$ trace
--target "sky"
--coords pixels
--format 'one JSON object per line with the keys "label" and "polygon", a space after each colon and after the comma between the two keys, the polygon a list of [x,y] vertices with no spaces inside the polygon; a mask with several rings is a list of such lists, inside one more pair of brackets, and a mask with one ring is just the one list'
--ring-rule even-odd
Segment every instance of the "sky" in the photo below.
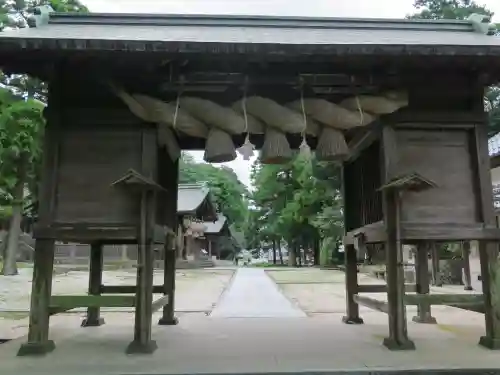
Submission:
{"label": "sky", "polygon": [[[402,18],[415,11],[412,6],[414,0],[276,0],[81,0],[92,12],[127,13],[174,13],[209,14],[241,14],[264,15],[299,16],[351,17],[362,18]],[[250,165],[253,160],[245,161],[239,154],[237,160],[224,164],[233,169],[243,183],[250,188]],[[496,14],[493,21],[500,22],[500,0],[478,0],[477,2],[485,5]],[[203,161],[203,151],[192,152],[196,161]]]}

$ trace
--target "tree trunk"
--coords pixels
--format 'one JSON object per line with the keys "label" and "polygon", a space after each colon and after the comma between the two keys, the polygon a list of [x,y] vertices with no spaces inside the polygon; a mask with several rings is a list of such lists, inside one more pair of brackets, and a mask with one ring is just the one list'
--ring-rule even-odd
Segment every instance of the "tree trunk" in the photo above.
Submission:
{"label": "tree trunk", "polygon": [[291,244],[291,246],[289,242],[289,256],[288,265],[291,267],[296,267],[297,265],[296,251],[295,244]]}
{"label": "tree trunk", "polygon": [[320,264],[320,238],[318,234],[316,234],[314,238],[313,247],[313,262],[314,266],[319,266]]}
{"label": "tree trunk", "polygon": [[273,240],[272,243],[273,260],[273,264],[276,265],[277,261],[276,254],[277,256],[276,251],[276,240]]}
{"label": "tree trunk", "polygon": [[303,259],[302,264],[305,266],[309,265],[308,264],[307,259],[308,251],[310,247],[308,243],[306,242],[305,241],[303,248],[304,248],[303,253]]}
{"label": "tree trunk", "polygon": [[6,243],[2,272],[3,276],[8,276],[17,275],[18,273],[16,261],[19,244],[19,239],[21,232],[21,224],[23,212],[24,185],[25,179],[25,164],[22,158],[19,163],[18,175],[18,179],[14,188],[13,192],[12,215],[10,221],[10,225]]}
{"label": "tree trunk", "polygon": [[278,248],[278,253],[280,261],[280,264],[283,265],[284,265],[282,250],[281,244],[281,240],[278,240],[277,244]]}

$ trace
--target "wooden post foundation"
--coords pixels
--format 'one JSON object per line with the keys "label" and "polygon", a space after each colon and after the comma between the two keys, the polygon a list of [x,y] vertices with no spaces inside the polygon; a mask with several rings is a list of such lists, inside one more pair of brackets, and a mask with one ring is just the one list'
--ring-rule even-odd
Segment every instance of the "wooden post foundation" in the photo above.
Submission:
{"label": "wooden post foundation", "polygon": [[[429,246],[425,242],[421,242],[417,245],[416,254],[416,290],[417,294],[429,294],[430,290],[429,283],[430,285],[428,263],[428,254]],[[421,301],[417,307],[417,315],[412,318],[413,321],[417,323],[433,324],[437,323],[435,318],[431,314],[431,305],[426,301]]]}
{"label": "wooden post foundation", "polygon": [[[103,245],[99,242],[91,243],[90,256],[89,287],[88,293],[91,295],[99,296],[101,293],[103,266]],[[99,326],[104,324],[104,319],[100,317],[100,307],[88,307],[87,312],[87,317],[82,322],[81,326],[86,327]]]}
{"label": "wooden post foundation", "polygon": [[471,282],[470,256],[470,241],[465,241],[461,243],[462,250],[463,266],[463,274],[464,290],[472,291],[473,289]]}
{"label": "wooden post foundation", "polygon": [[163,307],[163,313],[158,323],[160,325],[174,325],[178,324],[178,320],[175,316],[175,287],[176,265],[176,259],[175,238],[172,234],[165,245],[164,258],[164,294],[169,296],[168,304]]}
{"label": "wooden post foundation", "polygon": [[359,305],[354,301],[354,297],[358,292],[357,267],[357,255],[354,246],[350,245],[345,246],[345,274],[346,296],[346,313],[347,315],[342,318],[342,321],[347,324],[364,324],[363,319],[359,315]]}
{"label": "wooden post foundation", "polygon": [[400,221],[399,204],[399,192],[390,190],[385,192],[384,198],[386,209],[386,228],[387,232],[386,251],[387,262],[386,266],[389,326],[389,336],[383,340],[384,346],[391,350],[415,350],[415,345],[408,337],[407,329],[406,312],[404,301],[405,289],[402,247],[399,226]]}
{"label": "wooden post foundation", "polygon": [[127,348],[126,354],[149,354],[154,352],[157,348],[156,342],[152,340],[152,318],[153,272],[153,257],[152,238],[150,229],[152,212],[150,210],[152,203],[149,198],[151,192],[143,191],[141,195],[141,212],[138,250],[137,265],[137,284],[135,310],[134,338]]}
{"label": "wooden post foundation", "polygon": [[38,355],[43,355],[54,350],[55,346],[54,342],[49,339],[49,312],[51,293],[53,269],[55,241],[52,239],[37,239],[35,246],[32,289],[30,310],[28,339],[27,343],[22,344],[18,352],[17,356]]}

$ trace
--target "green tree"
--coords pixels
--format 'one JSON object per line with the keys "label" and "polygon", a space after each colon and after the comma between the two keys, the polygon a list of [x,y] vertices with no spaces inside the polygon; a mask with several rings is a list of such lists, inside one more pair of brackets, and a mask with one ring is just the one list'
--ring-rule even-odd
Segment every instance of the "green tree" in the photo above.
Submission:
{"label": "green tree", "polygon": [[419,12],[410,16],[411,18],[434,19],[458,19],[462,20],[465,19],[474,13],[484,14],[486,15],[493,16],[493,12],[492,12],[484,6],[473,0],[415,0],[413,5]]}
{"label": "green tree", "polygon": [[23,211],[26,184],[35,180],[37,166],[40,155],[40,140],[43,130],[44,123],[42,113],[43,103],[31,98],[23,98],[12,94],[10,90],[4,88],[0,90],[0,158],[2,162],[0,168],[0,188],[3,192],[3,203],[11,207],[10,229],[2,251],[4,260],[2,274],[7,275],[17,275],[16,262],[16,255]]}
{"label": "green tree", "polygon": [[318,162],[313,155],[303,155],[298,153],[291,162],[283,165],[262,165],[258,160],[253,167],[251,177],[255,190],[252,194],[252,198],[255,208],[248,221],[247,241],[252,241],[256,244],[260,241],[278,243],[284,240],[288,246],[291,267],[296,265],[296,250],[303,248],[304,250],[315,249],[315,256],[319,256],[318,242],[334,236],[336,242],[341,238],[342,231],[340,188],[339,170],[337,166],[331,163]]}

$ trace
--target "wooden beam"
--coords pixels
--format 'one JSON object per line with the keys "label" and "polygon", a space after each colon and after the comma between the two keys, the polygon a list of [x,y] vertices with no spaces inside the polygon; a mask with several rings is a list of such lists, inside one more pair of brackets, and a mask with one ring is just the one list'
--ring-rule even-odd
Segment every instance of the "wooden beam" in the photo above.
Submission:
{"label": "wooden beam", "polygon": [[414,295],[405,295],[404,300],[406,305],[418,305],[422,302],[425,302],[431,305],[460,305],[458,304],[471,305],[484,303],[484,295],[464,294],[416,294]]}
{"label": "wooden beam", "polygon": [[[358,293],[386,293],[387,291],[387,285],[385,284],[376,284],[374,285],[366,284],[364,285],[358,285]],[[415,292],[416,290],[416,285],[412,284],[405,284],[405,291],[411,293]]]}
{"label": "wooden beam", "polygon": [[[136,294],[137,290],[137,286],[133,285],[101,285],[100,290],[102,295],[103,294]],[[153,293],[158,294],[162,294],[165,288],[161,285],[156,285],[154,286],[153,287]]]}
{"label": "wooden beam", "polygon": [[135,307],[135,296],[111,295],[106,296],[90,295],[67,295],[65,296],[52,296],[50,303],[50,308],[67,308],[69,309],[81,307]]}
{"label": "wooden beam", "polygon": [[380,134],[382,126],[380,122],[376,121],[375,122],[364,127],[356,130],[356,135],[348,142],[349,154],[347,157],[346,161],[348,161],[356,159],[362,151],[368,147],[375,141],[380,138]]}
{"label": "wooden beam", "polygon": [[[61,241],[86,243],[90,243],[98,241],[105,243],[107,241],[112,241],[112,243],[137,243],[137,228],[135,225],[123,223],[110,224],[92,223],[80,223],[76,224],[53,224],[49,226],[40,224],[34,226],[34,237],[38,238],[57,239]],[[163,244],[165,240],[165,228],[159,225],[155,225],[153,235],[155,243]]]}
{"label": "wooden beam", "polygon": [[354,295],[353,300],[359,305],[361,305],[380,312],[388,313],[389,311],[387,302],[377,300],[369,297],[357,295]]}
{"label": "wooden beam", "polygon": [[346,234],[343,240],[345,245],[354,245],[355,238],[360,232],[364,235],[366,243],[378,243],[386,241],[386,233],[385,229],[384,222],[380,221],[378,222],[372,223],[348,232]]}
{"label": "wooden beam", "polygon": [[[500,240],[500,228],[488,226],[486,227],[482,224],[464,224],[440,223],[423,223],[403,222],[401,226],[401,239],[406,242],[426,240],[433,241],[442,241],[491,240]],[[351,231],[347,232],[343,239],[345,245],[349,245],[354,244],[354,237],[359,233],[363,233],[366,243],[377,243],[384,242],[387,237],[383,220],[375,223],[369,224]]]}
{"label": "wooden beam", "polygon": [[152,303],[152,314],[161,308],[162,308],[169,303],[169,299],[170,299],[169,295],[164,295]]}

